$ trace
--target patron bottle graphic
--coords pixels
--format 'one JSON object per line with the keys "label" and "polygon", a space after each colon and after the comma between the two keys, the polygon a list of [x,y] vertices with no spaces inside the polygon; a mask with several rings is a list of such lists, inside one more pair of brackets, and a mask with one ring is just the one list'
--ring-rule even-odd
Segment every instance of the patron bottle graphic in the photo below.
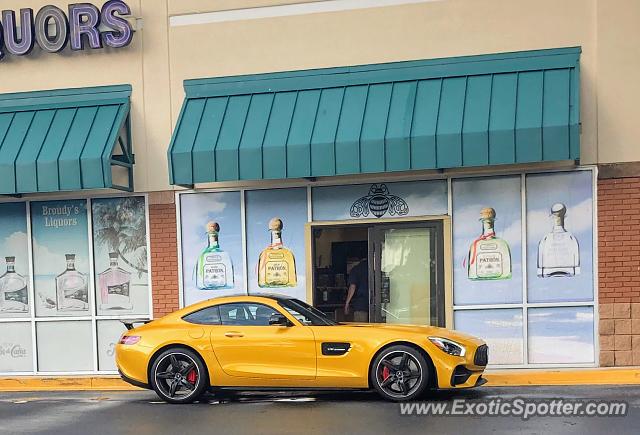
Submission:
{"label": "patron bottle graphic", "polygon": [[553,229],[540,240],[538,247],[538,254],[537,275],[540,277],[568,277],[580,274],[580,266],[579,247],[577,239],[569,232],[565,230],[564,223],[566,212],[566,206],[562,203],[555,203],[551,208],[551,214],[553,221]]}
{"label": "patron bottle graphic", "polygon": [[75,254],[65,254],[66,262],[67,266],[65,271],[56,277],[56,306],[58,311],[81,310],[88,310],[88,297],[87,280],[86,276],[75,269]]}
{"label": "patron bottle graphic", "polygon": [[471,280],[489,280],[510,279],[512,274],[510,249],[506,241],[496,236],[494,228],[494,224],[496,217],[496,211],[492,208],[482,208],[480,215],[480,220],[482,223],[482,235],[472,242],[470,247],[468,258],[468,278]]}
{"label": "patron bottle graphic", "polygon": [[0,312],[26,312],[28,309],[28,304],[27,281],[25,277],[15,271],[15,257],[10,256],[5,257],[6,265],[6,272],[0,278]]}
{"label": "patron bottle graphic", "polygon": [[196,268],[196,284],[199,289],[204,290],[227,289],[234,288],[234,275],[232,262],[229,254],[221,249],[219,243],[219,239],[220,225],[216,222],[209,222],[206,227],[208,238],[208,245],[199,256]]}
{"label": "patron bottle graphic", "polygon": [[283,245],[282,236],[283,223],[281,219],[277,218],[272,218],[269,223],[269,230],[271,233],[271,244],[261,252],[258,265],[258,285],[262,288],[285,287],[295,287],[297,283],[295,260],[293,253]]}
{"label": "patron bottle graphic", "polygon": [[98,275],[98,285],[100,293],[100,298],[101,302],[100,307],[103,310],[131,310],[132,307],[130,291],[131,273],[118,266],[118,253],[113,252],[109,254],[110,267],[105,270]]}

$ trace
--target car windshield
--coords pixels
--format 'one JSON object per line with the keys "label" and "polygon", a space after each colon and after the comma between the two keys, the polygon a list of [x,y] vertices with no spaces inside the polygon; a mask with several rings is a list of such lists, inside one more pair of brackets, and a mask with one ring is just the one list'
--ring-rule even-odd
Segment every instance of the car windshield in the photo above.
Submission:
{"label": "car windshield", "polygon": [[328,326],[337,325],[337,323],[328,317],[322,312],[302,301],[295,299],[282,299],[277,302],[288,312],[304,325],[315,326]]}

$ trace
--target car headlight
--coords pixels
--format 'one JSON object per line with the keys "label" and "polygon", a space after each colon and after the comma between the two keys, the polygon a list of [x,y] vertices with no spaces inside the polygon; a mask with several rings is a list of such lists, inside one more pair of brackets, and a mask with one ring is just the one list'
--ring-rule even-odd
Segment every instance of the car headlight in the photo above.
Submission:
{"label": "car headlight", "polygon": [[455,356],[464,356],[466,352],[465,347],[451,340],[445,338],[439,337],[429,337],[430,341],[445,353]]}

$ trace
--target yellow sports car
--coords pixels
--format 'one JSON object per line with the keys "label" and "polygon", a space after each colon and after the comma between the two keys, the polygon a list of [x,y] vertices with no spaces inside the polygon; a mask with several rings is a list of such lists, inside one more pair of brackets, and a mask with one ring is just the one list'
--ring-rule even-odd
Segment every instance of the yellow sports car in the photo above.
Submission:
{"label": "yellow sports car", "polygon": [[129,323],[116,348],[116,361],[122,378],[133,385],[154,389],[160,398],[171,403],[186,403],[194,401],[207,389],[261,390],[374,389],[384,398],[397,401],[417,399],[429,388],[467,388],[481,385],[485,382],[481,375],[487,363],[487,346],[483,341],[468,335],[437,327],[381,324],[336,323],[315,308],[297,299],[273,295],[247,295],[216,298],[189,306],[159,319],[135,328]]}

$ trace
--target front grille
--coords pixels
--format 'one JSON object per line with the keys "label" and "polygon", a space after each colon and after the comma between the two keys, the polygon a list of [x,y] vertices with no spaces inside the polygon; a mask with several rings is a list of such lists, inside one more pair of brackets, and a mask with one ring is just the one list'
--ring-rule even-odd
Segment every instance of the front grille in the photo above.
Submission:
{"label": "front grille", "polygon": [[477,349],[474,356],[474,364],[478,366],[486,366],[488,362],[488,346],[486,345],[482,345],[477,348]]}

